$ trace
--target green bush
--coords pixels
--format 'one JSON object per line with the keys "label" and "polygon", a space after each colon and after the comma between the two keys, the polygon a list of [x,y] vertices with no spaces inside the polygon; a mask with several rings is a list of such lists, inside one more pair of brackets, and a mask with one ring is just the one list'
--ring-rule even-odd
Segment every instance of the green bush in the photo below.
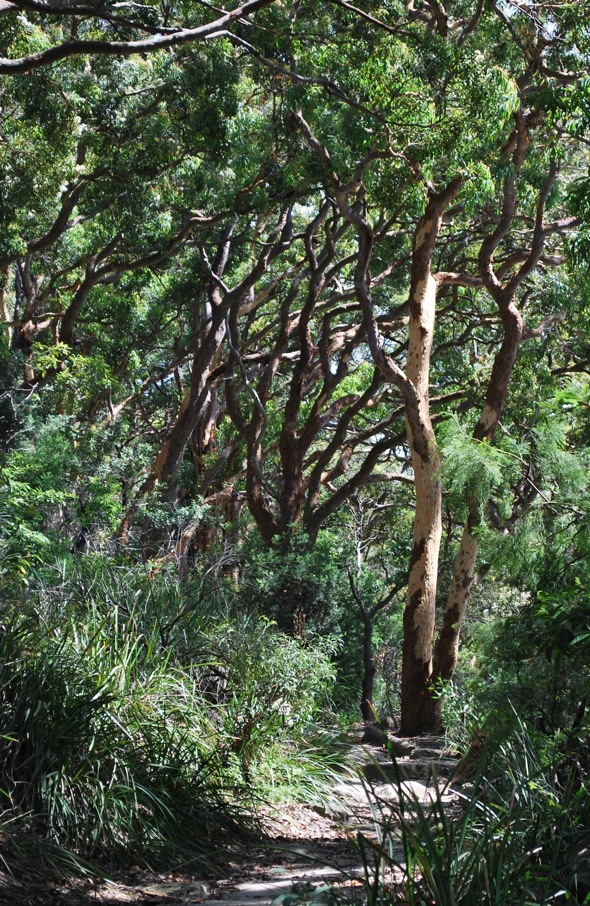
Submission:
{"label": "green bush", "polygon": [[5,808],[28,820],[39,836],[84,858],[151,865],[190,860],[206,864],[220,834],[230,836],[242,830],[242,815],[224,798],[221,766],[214,733],[198,689],[189,672],[172,667],[148,637],[137,633],[133,623],[121,623],[116,609],[104,616],[93,610],[63,625],[44,625],[31,615],[12,610],[5,613],[3,638],[0,649],[0,785]]}
{"label": "green bush", "polygon": [[306,534],[292,535],[288,551],[281,547],[265,548],[255,533],[248,537],[240,552],[241,564],[240,586],[235,592],[235,606],[244,613],[264,615],[274,621],[281,630],[301,636],[307,633],[338,636],[342,620],[347,611],[350,594],[345,567],[346,555],[343,551],[343,539],[335,533],[322,532],[312,547]]}
{"label": "green bush", "polygon": [[510,615],[485,623],[474,633],[470,645],[477,664],[474,671],[464,673],[466,695],[476,702],[480,714],[505,712],[510,723],[512,709],[505,710],[508,702],[540,737],[550,738],[557,732],[575,734],[585,719],[585,705],[590,694],[590,670],[588,659],[590,644],[590,593],[580,583],[561,591],[539,592],[533,599],[527,599]]}
{"label": "green bush", "polygon": [[279,631],[273,623],[265,618],[245,617],[218,626],[215,647],[215,692],[208,690],[215,703],[217,718],[228,748],[237,755],[244,777],[250,780],[252,767],[263,758],[267,764],[285,743],[305,737],[307,727],[329,706],[335,675],[331,659],[332,647],[328,641],[319,639],[304,641],[287,636]]}
{"label": "green bush", "polygon": [[[358,719],[363,669],[363,626],[360,608],[352,594],[347,567],[356,562],[349,525],[340,525],[320,532],[314,546],[304,533],[292,535],[288,551],[280,547],[265,548],[254,532],[239,550],[240,566],[240,585],[225,591],[233,612],[268,617],[285,634],[315,643],[319,636],[333,646],[333,661],[337,672],[332,692],[335,706],[348,719]],[[374,622],[373,641],[377,671],[375,687],[375,705],[380,714],[392,712],[397,695],[401,654],[402,608],[391,604],[377,615]],[[381,569],[365,567],[359,579],[360,592],[367,607],[371,609],[390,589]],[[404,564],[410,551],[403,551]]]}
{"label": "green bush", "polygon": [[56,861],[159,865],[198,863],[202,870],[210,867],[219,842],[247,832],[253,826],[252,805],[257,798],[288,789],[291,796],[305,795],[331,778],[338,762],[324,734],[309,729],[329,707],[334,675],[330,643],[286,637],[270,620],[257,616],[232,618],[207,574],[181,583],[166,566],[154,574],[141,565],[94,555],[80,559],[65,558],[54,571],[46,567],[30,572],[27,590],[15,601],[6,583],[0,658],[0,805],[8,819],[28,828]]}

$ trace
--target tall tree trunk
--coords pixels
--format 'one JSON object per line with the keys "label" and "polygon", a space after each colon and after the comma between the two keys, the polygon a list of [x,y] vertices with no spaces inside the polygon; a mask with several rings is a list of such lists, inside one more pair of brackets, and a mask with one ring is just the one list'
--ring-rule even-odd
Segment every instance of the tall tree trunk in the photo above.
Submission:
{"label": "tall tree trunk", "polygon": [[[494,362],[484,408],[474,434],[476,440],[492,440],[506,401],[508,388],[523,334],[523,323],[515,302],[524,281],[532,275],[539,264],[548,235],[571,227],[571,217],[548,226],[544,219],[545,207],[558,172],[558,162],[552,161],[539,196],[529,250],[524,256],[508,256],[495,268],[493,255],[509,236],[517,211],[516,181],[530,148],[530,126],[522,108],[515,113],[513,133],[502,149],[511,159],[504,182],[502,205],[492,231],[482,242],[478,257],[479,276],[448,272],[432,273],[432,262],[444,211],[457,194],[463,182],[458,176],[439,194],[432,193],[414,238],[409,306],[410,322],[406,371],[384,349],[371,297],[370,260],[375,233],[364,213],[365,207],[364,173],[370,162],[381,155],[379,151],[368,155],[358,164],[353,181],[345,185],[334,171],[328,149],[318,140],[300,113],[296,115],[303,134],[325,168],[341,215],[358,230],[358,253],[354,288],[363,314],[363,324],[373,359],[385,380],[395,385],[402,396],[414,475],[416,501],[407,599],[404,617],[401,731],[408,736],[440,728],[440,711],[432,684],[453,674],[457,658],[458,635],[474,574],[478,545],[474,532],[477,522],[475,507],[471,507],[458,556],[448,604],[436,649],[434,639],[437,574],[442,525],[441,506],[440,461],[429,411],[429,368],[434,327],[437,286],[447,283],[487,289],[497,304],[505,337]],[[435,20],[442,34],[446,26],[443,14]]]}
{"label": "tall tree trunk", "polygon": [[425,714],[429,701],[429,688],[432,671],[432,645],[434,630],[439,551],[442,531],[442,491],[440,477],[440,461],[429,411],[428,379],[436,300],[436,284],[429,270],[429,262],[425,264],[427,274],[413,281],[407,375],[416,390],[416,411],[406,416],[408,438],[412,459],[416,500],[407,597],[403,620],[404,630],[401,699],[402,716],[401,731],[403,735],[414,735],[423,730],[429,730],[429,717]]}
{"label": "tall tree trunk", "polygon": [[[475,534],[479,521],[475,509],[471,508],[465,525],[456,559],[447,603],[435,651],[434,675],[436,679],[449,680],[455,671],[458,657],[460,631],[475,573],[479,542]],[[502,299],[500,308],[504,332],[503,343],[495,358],[482,412],[473,432],[474,441],[493,441],[507,399],[509,382],[513,372],[524,331],[523,319],[513,301],[507,302]]]}
{"label": "tall tree trunk", "polygon": [[443,193],[431,197],[414,239],[410,296],[410,321],[406,378],[413,392],[404,394],[408,440],[411,453],[416,498],[407,597],[403,620],[404,630],[401,699],[401,734],[410,736],[436,730],[437,719],[431,692],[433,645],[439,555],[442,530],[442,505],[441,464],[430,414],[429,395],[430,356],[434,332],[437,283],[431,272],[431,263],[445,208],[459,190],[461,181],[455,180]]}
{"label": "tall tree trunk", "polygon": [[383,350],[371,300],[369,266],[374,233],[369,224],[346,200],[351,187],[340,187],[336,194],[342,215],[357,226],[359,238],[359,254],[355,277],[355,287],[363,313],[368,342],[376,365],[386,379],[398,387],[404,403],[408,439],[413,467],[416,499],[407,597],[403,620],[404,627],[401,702],[401,732],[405,735],[415,735],[435,729],[438,722],[431,691],[438,565],[442,527],[442,492],[440,476],[440,460],[430,414],[429,397],[429,370],[435,320],[437,282],[432,273],[431,264],[445,209],[456,196],[462,184],[461,178],[456,178],[441,192],[430,196],[425,213],[417,227],[413,247],[409,305],[410,319],[406,373]]}
{"label": "tall tree trunk", "polygon": [[371,722],[374,718],[373,704],[374,696],[374,680],[376,672],[373,655],[373,631],[374,625],[373,614],[363,609],[362,615],[363,623],[363,673],[361,685],[361,703],[360,708],[362,717],[365,722]]}

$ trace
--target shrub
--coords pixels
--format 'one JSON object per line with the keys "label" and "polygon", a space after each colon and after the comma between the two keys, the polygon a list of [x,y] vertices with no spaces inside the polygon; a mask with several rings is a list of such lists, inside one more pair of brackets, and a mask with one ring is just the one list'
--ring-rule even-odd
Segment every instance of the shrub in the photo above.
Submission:
{"label": "shrub", "polygon": [[214,647],[216,667],[214,701],[218,720],[229,749],[237,755],[244,778],[250,780],[252,767],[264,757],[266,762],[272,759],[271,751],[279,749],[287,740],[291,742],[304,736],[308,726],[329,704],[334,678],[334,669],[331,662],[332,648],[329,642],[320,639],[304,642],[279,632],[275,624],[265,618],[245,617],[218,625]]}
{"label": "shrub", "polygon": [[53,573],[48,567],[30,573],[30,583],[15,601],[4,583],[3,636],[0,645],[0,806],[9,821],[28,831],[58,861],[140,863],[151,866],[196,863],[203,869],[211,868],[220,843],[253,828],[252,805],[256,798],[287,787],[296,796],[331,777],[338,757],[325,757],[329,746],[318,730],[313,739],[308,728],[328,708],[334,676],[330,644],[285,636],[270,620],[256,616],[231,618],[207,577],[182,583],[165,568],[152,574],[142,565],[91,555],[80,560],[66,558]]}
{"label": "shrub", "polygon": [[121,623],[116,609],[104,616],[91,609],[83,620],[73,619],[66,625],[44,625],[33,616],[14,609],[5,614],[4,634],[0,648],[0,785],[5,806],[16,816],[25,816],[40,837],[83,858],[148,864],[192,860],[206,865],[219,835],[231,836],[243,828],[242,816],[224,799],[221,767],[214,734],[197,686],[188,673],[172,667],[146,636],[137,633],[133,623]]}
{"label": "shrub", "polygon": [[531,727],[535,727],[541,736],[552,737],[555,732],[575,733],[584,718],[585,704],[590,694],[590,672],[587,656],[590,633],[590,593],[580,584],[562,591],[540,592],[511,615],[482,626],[475,639],[475,649],[478,669],[467,681],[467,694],[475,698],[481,711],[502,712],[509,701]]}

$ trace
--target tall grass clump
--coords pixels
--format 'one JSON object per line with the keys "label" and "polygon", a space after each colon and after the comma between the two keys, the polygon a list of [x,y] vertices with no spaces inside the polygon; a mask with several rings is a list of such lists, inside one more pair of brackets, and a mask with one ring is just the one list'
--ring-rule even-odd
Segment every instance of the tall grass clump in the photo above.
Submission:
{"label": "tall grass clump", "polygon": [[587,855],[590,802],[587,773],[581,766],[575,751],[559,740],[542,753],[523,722],[519,721],[511,736],[482,754],[475,776],[463,789],[457,787],[453,801],[446,790],[434,783],[432,801],[425,805],[398,779],[398,802],[392,809],[372,794],[376,834],[357,837],[365,868],[367,898],[370,905],[403,901],[413,906],[542,906],[555,903],[590,904],[590,874]]}
{"label": "tall grass clump", "polygon": [[7,863],[18,854],[18,830],[37,842],[50,861],[89,871],[87,862],[103,866],[132,864],[170,868],[179,864],[212,871],[223,844],[254,830],[256,806],[263,798],[320,796],[341,762],[330,737],[318,726],[333,684],[332,647],[320,641],[305,642],[285,635],[267,618],[236,613],[216,588],[199,579],[182,583],[167,569],[149,572],[140,564],[89,557],[62,565],[55,572],[46,567],[18,594],[1,584],[3,633],[0,642],[0,824],[5,815],[5,833],[0,827],[0,860],[3,840]]}
{"label": "tall grass clump", "polygon": [[4,630],[0,646],[0,795],[5,812],[26,821],[33,833],[50,844],[86,859],[149,865],[193,863],[206,868],[219,840],[244,830],[243,816],[224,794],[223,773],[217,740],[192,671],[174,666],[151,637],[139,632],[133,621],[122,622],[116,608],[100,614],[94,606],[63,622],[44,623],[38,614],[14,607],[4,613]]}

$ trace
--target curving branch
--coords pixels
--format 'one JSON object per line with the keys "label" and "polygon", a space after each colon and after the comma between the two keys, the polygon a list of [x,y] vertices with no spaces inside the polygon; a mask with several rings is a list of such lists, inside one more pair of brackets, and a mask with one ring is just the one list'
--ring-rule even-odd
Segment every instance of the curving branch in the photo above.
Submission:
{"label": "curving branch", "polygon": [[[96,56],[129,56],[154,52],[216,38],[230,25],[272,4],[275,0],[249,0],[241,5],[210,22],[194,28],[180,28],[169,34],[164,34],[160,31],[148,38],[129,41],[89,40],[70,40],[30,55],[14,59],[0,57],[0,74],[15,75],[33,71],[75,56],[91,55]],[[100,12],[95,10],[95,16],[100,17]]]}
{"label": "curving branch", "polygon": [[495,229],[483,240],[478,257],[479,271],[483,282],[493,296],[501,289],[501,282],[494,270],[493,264],[494,254],[496,250],[507,236],[513,224],[517,208],[517,198],[516,189],[517,181],[529,148],[529,140],[525,117],[521,109],[515,116],[516,126],[503,151],[511,154],[512,164],[511,170],[505,180],[502,207],[499,220]]}

